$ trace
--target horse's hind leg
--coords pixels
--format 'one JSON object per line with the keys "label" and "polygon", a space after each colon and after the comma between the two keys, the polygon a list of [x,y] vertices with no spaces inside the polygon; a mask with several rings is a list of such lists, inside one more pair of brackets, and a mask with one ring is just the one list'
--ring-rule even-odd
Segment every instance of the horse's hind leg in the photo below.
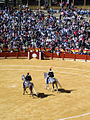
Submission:
{"label": "horse's hind leg", "polygon": [[33,94],[32,87],[31,85],[29,89],[30,89],[30,96],[31,94],[33,98]]}
{"label": "horse's hind leg", "polygon": [[26,88],[23,88],[23,96],[25,94]]}
{"label": "horse's hind leg", "polygon": [[58,92],[58,86],[56,82],[56,89]]}
{"label": "horse's hind leg", "polygon": [[45,88],[49,90],[49,86],[50,85],[46,84]]}
{"label": "horse's hind leg", "polygon": [[27,90],[26,93],[28,94]]}

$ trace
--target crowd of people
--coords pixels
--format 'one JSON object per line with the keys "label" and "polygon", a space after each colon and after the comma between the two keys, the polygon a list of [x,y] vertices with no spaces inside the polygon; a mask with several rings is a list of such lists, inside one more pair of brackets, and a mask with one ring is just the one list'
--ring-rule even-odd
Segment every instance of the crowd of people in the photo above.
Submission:
{"label": "crowd of people", "polygon": [[[71,52],[71,49],[76,49],[80,50],[76,53],[81,54],[89,54],[86,52],[84,53],[84,50],[90,50],[90,38],[88,30],[89,30],[90,26],[90,22],[89,18],[90,16],[90,12],[89,10],[85,10],[72,7],[73,8],[61,8],[58,10],[49,9],[46,14],[44,11],[38,9],[36,10],[32,10],[27,7],[28,6],[22,6],[24,7],[17,8],[13,8],[5,7],[5,9],[1,10],[0,11],[0,51],[2,52],[4,48],[12,52],[15,51],[25,51],[31,48],[43,48],[45,51],[48,47],[49,49],[49,51],[57,52],[59,51],[60,52],[64,51]],[[72,52],[75,53],[75,52],[76,51]]]}

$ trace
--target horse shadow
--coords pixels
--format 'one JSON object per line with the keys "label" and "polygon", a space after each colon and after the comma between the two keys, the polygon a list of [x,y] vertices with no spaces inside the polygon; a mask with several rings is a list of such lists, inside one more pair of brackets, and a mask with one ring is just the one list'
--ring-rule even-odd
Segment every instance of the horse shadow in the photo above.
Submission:
{"label": "horse shadow", "polygon": [[42,93],[38,93],[37,97],[40,98],[45,98],[49,96],[55,96],[52,94],[48,94]]}
{"label": "horse shadow", "polygon": [[[70,93],[75,90],[68,90],[61,88],[63,89],[59,89],[57,90],[61,93]],[[55,91],[56,91],[56,90],[55,89]]]}

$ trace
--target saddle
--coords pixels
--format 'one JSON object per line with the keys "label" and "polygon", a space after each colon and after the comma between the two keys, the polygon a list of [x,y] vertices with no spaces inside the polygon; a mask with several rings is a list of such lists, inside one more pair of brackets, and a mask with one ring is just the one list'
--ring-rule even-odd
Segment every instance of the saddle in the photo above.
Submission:
{"label": "saddle", "polygon": [[48,81],[50,82],[48,83],[52,83],[55,82],[54,78],[50,77],[49,77]]}
{"label": "saddle", "polygon": [[26,86],[31,85],[33,84],[29,81],[25,81],[24,84]]}

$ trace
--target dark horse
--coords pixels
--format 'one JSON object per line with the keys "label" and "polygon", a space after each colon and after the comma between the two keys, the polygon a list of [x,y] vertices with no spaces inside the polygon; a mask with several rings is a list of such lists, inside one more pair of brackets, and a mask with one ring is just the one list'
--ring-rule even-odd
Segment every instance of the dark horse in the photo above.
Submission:
{"label": "dark horse", "polygon": [[28,87],[30,91],[30,95],[34,96],[33,95],[33,89],[37,97],[37,93],[34,87],[34,84],[32,82],[28,82],[25,80],[25,76],[23,75],[22,74],[23,86],[23,95],[26,93],[24,92],[28,93],[26,90]]}

